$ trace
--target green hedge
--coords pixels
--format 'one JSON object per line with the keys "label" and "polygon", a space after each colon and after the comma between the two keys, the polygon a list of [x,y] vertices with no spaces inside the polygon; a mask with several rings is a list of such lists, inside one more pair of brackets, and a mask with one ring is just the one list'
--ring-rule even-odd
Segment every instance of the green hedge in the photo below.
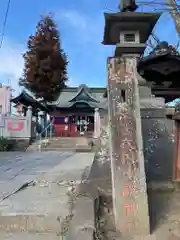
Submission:
{"label": "green hedge", "polygon": [[11,148],[12,144],[10,140],[2,137],[0,139],[0,152],[9,151]]}

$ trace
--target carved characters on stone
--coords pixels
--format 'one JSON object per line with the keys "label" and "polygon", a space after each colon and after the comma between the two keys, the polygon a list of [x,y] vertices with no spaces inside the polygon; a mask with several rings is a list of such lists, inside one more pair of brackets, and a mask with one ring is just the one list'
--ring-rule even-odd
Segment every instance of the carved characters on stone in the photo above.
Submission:
{"label": "carved characters on stone", "polygon": [[108,67],[108,78],[112,79],[111,80],[111,81],[115,81],[122,84],[131,83],[130,79],[132,78],[133,70],[132,61],[124,59],[125,58],[109,58]]}
{"label": "carved characters on stone", "polygon": [[[121,168],[124,172],[123,174],[128,177],[129,180],[134,180],[138,166],[137,152],[136,135],[136,124],[134,114],[133,101],[134,81],[133,81],[135,73],[134,69],[135,59],[133,58],[129,58],[125,60],[125,62],[123,58],[109,58],[108,70],[109,74],[108,73],[109,86],[112,90],[111,91],[111,96],[113,93],[112,106],[113,104],[112,111],[113,111],[112,116],[113,114],[114,121],[118,121],[118,123],[113,137],[115,149],[118,153],[116,164],[117,168]],[[121,94],[121,87],[126,87],[126,98],[124,103],[119,96]]]}
{"label": "carved characters on stone", "polygon": [[[123,239],[132,239],[132,236],[143,226],[144,232],[147,232],[148,219],[146,211],[140,209],[139,205],[140,197],[141,197],[139,189],[144,188],[145,181],[141,184],[139,179],[143,176],[144,167],[142,166],[143,158],[140,151],[141,132],[138,127],[141,126],[139,114],[140,115],[138,88],[136,60],[135,57],[129,57],[109,59],[108,64],[108,97],[109,109],[108,109],[110,124],[110,152],[112,176],[112,184],[114,192],[114,207],[116,226],[121,233]],[[147,208],[146,196],[143,194],[143,199],[140,203]],[[122,103],[122,90],[125,91],[125,97]],[[142,216],[144,216],[142,221]]]}

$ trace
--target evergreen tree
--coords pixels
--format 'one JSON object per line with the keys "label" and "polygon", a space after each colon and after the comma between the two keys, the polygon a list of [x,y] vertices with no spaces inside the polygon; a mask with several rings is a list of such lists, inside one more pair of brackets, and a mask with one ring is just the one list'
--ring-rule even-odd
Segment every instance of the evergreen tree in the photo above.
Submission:
{"label": "evergreen tree", "polygon": [[67,57],[61,47],[59,34],[56,25],[51,16],[48,15],[43,17],[38,23],[36,28],[36,32],[34,36],[30,36],[27,45],[28,51],[23,55],[25,63],[22,77],[19,81],[19,85],[24,87],[29,90],[34,94],[36,98],[42,98],[46,102],[55,100],[60,92],[62,88],[66,87],[67,75],[67,66],[68,62]]}

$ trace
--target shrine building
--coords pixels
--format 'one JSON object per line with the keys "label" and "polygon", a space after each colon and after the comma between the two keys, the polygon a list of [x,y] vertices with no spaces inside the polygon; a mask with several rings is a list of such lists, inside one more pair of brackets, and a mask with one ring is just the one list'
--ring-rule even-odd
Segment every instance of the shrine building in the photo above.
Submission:
{"label": "shrine building", "polygon": [[94,119],[96,111],[101,111],[102,113],[105,109],[107,112],[107,98],[103,96],[107,88],[90,88],[83,84],[78,87],[68,87],[62,90],[60,96],[56,101],[48,103],[46,107],[41,103],[24,91],[18,96],[12,99],[11,102],[15,103],[15,106],[19,114],[25,115],[27,110],[28,106],[32,106],[33,110],[33,114],[36,118],[38,116],[38,112],[41,114],[49,114],[51,119],[54,118],[54,130],[56,136],[79,136],[81,135],[92,136],[94,132]]}
{"label": "shrine building", "polygon": [[[94,88],[86,86],[85,84],[82,84],[78,87],[68,87],[62,90],[57,100],[53,102],[49,102],[46,106],[41,102],[37,100],[25,90],[18,96],[10,100],[14,103],[19,115],[26,115],[26,113],[28,106],[32,106],[34,118],[40,114],[45,120],[47,113],[50,117],[50,119],[54,118],[54,132],[55,136],[86,136],[93,136],[95,128],[95,120],[94,120],[96,111],[98,111],[101,116],[103,111],[107,115],[108,106],[107,93],[106,88],[94,87]],[[148,85],[151,90],[152,96],[159,98],[164,98],[166,103],[173,101],[175,99],[180,97],[180,84],[178,80],[178,77],[180,73],[180,54],[174,47],[165,42],[160,42],[152,51],[148,56],[144,56],[138,63],[137,69],[141,77],[146,80],[144,85]],[[140,89],[145,89],[140,91],[140,97],[144,95],[146,90],[143,86],[143,81],[139,80]],[[172,111],[168,111],[167,116],[172,116]],[[114,54],[117,55],[117,49]]]}

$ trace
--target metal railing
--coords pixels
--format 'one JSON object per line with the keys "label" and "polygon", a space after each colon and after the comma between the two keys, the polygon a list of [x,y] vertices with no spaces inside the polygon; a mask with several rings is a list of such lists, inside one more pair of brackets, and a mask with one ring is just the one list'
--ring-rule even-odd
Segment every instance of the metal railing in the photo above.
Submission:
{"label": "metal railing", "polygon": [[54,117],[50,122],[41,132],[38,136],[39,143],[38,146],[39,151],[43,150],[42,149],[42,146],[47,146],[47,143],[48,145],[50,139],[52,138],[53,129]]}

